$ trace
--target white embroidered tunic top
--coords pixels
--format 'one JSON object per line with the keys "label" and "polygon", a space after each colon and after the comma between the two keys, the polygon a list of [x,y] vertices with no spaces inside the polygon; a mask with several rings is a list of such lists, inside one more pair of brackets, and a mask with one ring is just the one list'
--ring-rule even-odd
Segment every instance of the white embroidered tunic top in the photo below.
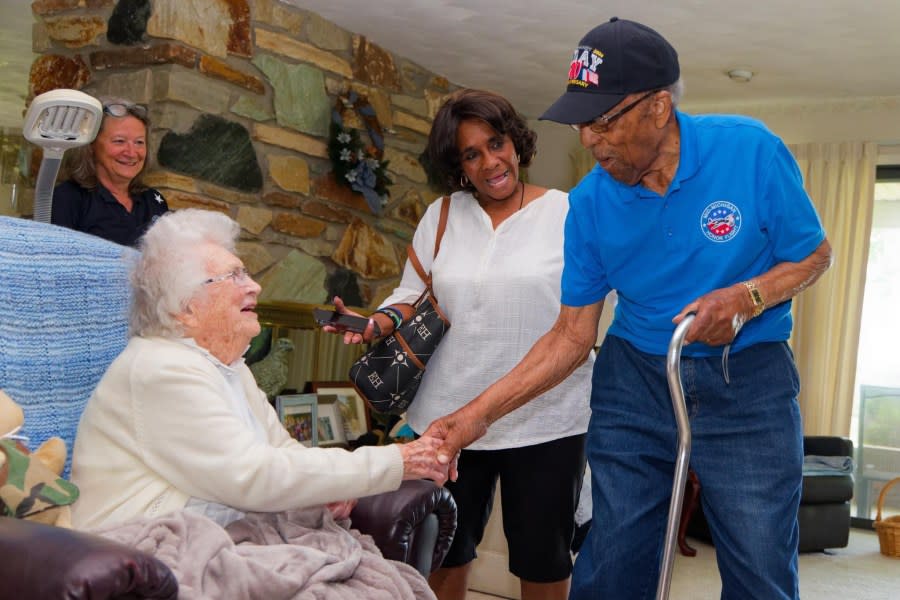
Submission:
{"label": "white embroidered tunic top", "polygon": [[[433,269],[434,292],[452,325],[431,360],[414,401],[406,413],[411,429],[421,434],[432,421],[463,406],[514,367],[540,337],[556,322],[560,306],[560,282],[563,265],[563,231],[568,208],[568,195],[558,190],[550,190],[504,220],[495,231],[488,215],[469,192],[457,192],[452,195],[448,222]],[[561,384],[493,423],[486,435],[471,445],[470,449],[498,449],[533,445],[587,431],[593,355]],[[426,272],[432,269],[434,244],[441,202],[431,204],[416,230],[412,244]],[[425,286],[408,260],[400,285],[381,305],[415,302]]]}

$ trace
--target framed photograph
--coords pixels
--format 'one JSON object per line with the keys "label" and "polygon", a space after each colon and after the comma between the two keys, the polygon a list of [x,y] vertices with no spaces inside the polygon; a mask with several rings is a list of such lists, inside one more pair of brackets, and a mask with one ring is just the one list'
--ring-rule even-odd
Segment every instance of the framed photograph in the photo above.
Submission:
{"label": "framed photograph", "polygon": [[367,406],[364,400],[348,382],[312,382],[312,390],[321,396],[329,395],[336,395],[344,427],[346,440],[350,442],[355,440],[371,429],[371,417]]}
{"label": "framed photograph", "polygon": [[280,421],[294,439],[299,441],[308,447],[317,446],[319,442],[318,413],[318,406],[319,400],[316,394],[303,394],[281,395],[276,397],[276,409]]}
{"label": "framed photograph", "polygon": [[318,395],[318,417],[317,421],[318,425],[318,446],[347,446],[347,441],[337,395]]}

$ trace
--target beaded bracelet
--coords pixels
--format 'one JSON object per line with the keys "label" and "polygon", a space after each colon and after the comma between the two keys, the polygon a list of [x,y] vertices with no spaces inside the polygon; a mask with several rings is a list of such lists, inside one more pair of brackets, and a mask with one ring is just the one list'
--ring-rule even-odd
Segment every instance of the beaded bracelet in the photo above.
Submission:
{"label": "beaded bracelet", "polygon": [[376,312],[383,314],[389,317],[393,323],[395,329],[398,329],[402,323],[403,317],[402,313],[397,309],[391,306],[387,306],[377,310]]}
{"label": "beaded bracelet", "polygon": [[393,323],[395,328],[399,328],[403,320],[403,316],[401,312],[397,309],[391,306],[387,306],[382,308],[377,311],[382,313],[389,317]]}

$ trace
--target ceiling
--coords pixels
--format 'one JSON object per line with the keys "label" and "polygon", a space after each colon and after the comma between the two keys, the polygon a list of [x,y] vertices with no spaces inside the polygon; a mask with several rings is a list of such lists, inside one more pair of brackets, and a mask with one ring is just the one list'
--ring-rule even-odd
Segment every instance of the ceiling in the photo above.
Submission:
{"label": "ceiling", "polygon": [[[679,0],[672,2],[639,0],[283,0],[312,11],[460,85],[490,89],[506,95],[526,116],[537,117],[563,90],[573,48],[589,29],[613,16],[641,21],[662,33],[678,50],[687,91],[683,102],[690,107],[844,100],[862,97],[900,97],[900,2],[896,0],[864,0],[865,7],[845,0]],[[31,54],[31,2],[27,0],[3,0],[0,10],[0,126],[21,125]],[[756,73],[751,82],[740,84],[729,80],[726,71],[743,67]]]}
{"label": "ceiling", "polygon": [[[864,0],[861,6],[846,0],[605,0],[383,0],[371,1],[287,0],[311,10],[346,29],[366,35],[372,41],[462,85],[490,89],[506,95],[528,117],[538,117],[564,89],[573,49],[588,30],[614,16],[639,21],[659,31],[678,51],[686,88],[685,103],[693,106],[796,101],[800,99],[844,99],[863,96],[900,96],[900,3],[896,0]],[[756,73],[751,82],[741,85],[730,80],[725,72],[742,66]]]}

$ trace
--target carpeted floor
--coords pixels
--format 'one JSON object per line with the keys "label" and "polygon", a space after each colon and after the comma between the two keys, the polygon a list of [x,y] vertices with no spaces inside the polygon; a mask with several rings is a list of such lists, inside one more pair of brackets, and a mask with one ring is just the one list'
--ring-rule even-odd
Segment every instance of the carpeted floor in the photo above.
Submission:
{"label": "carpeted floor", "polygon": [[[849,547],[830,550],[825,553],[805,553],[800,555],[800,596],[805,600],[894,600],[900,597],[900,559],[887,557],[880,554],[876,532],[851,529]],[[721,591],[721,585],[715,561],[715,549],[710,545],[692,541],[692,545],[699,551],[697,557],[689,558],[677,555],[674,567],[670,597],[674,600],[685,599],[718,599]]]}
{"label": "carpeted floor", "polygon": [[[874,532],[852,529],[850,536],[850,542],[847,548],[831,550],[825,553],[800,554],[800,596],[805,600],[895,600],[900,598],[900,558],[889,558],[880,554],[878,539]],[[720,597],[721,585],[715,561],[715,551],[712,546],[691,540],[692,545],[698,550],[698,555],[692,558],[676,555],[670,595],[671,600],[716,600]],[[470,591],[466,600],[496,600],[496,596]]]}

